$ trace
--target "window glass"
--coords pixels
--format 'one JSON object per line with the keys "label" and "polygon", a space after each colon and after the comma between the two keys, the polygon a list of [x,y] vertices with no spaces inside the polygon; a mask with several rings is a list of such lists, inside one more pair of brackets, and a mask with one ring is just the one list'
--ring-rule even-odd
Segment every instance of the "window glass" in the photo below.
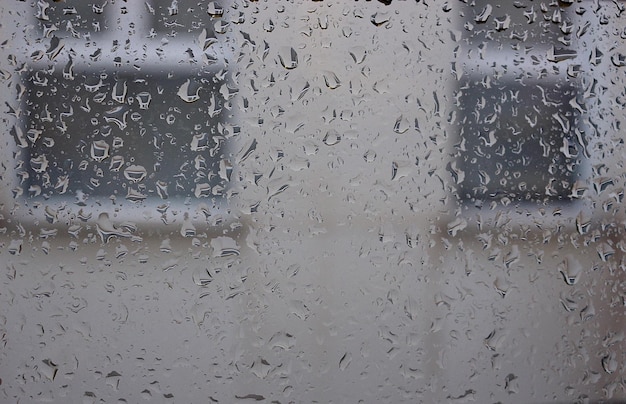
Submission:
{"label": "window glass", "polygon": [[116,0],[10,0],[0,7],[0,402],[108,403],[289,402],[614,403],[626,401],[626,302],[623,120],[626,116],[626,3],[620,0],[412,1]]}

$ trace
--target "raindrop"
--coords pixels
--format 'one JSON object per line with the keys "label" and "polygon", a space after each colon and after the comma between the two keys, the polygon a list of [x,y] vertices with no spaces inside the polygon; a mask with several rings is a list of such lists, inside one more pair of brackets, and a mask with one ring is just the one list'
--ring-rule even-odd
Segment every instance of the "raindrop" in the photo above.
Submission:
{"label": "raindrop", "polygon": [[201,86],[197,82],[187,79],[181,86],[178,91],[177,94],[182,100],[188,103],[194,102],[200,99],[199,93]]}
{"label": "raindrop", "polygon": [[236,241],[232,238],[224,236],[220,236],[215,238],[211,240],[211,246],[213,250],[213,256],[218,257],[237,256],[241,253],[238,245]]}
{"label": "raindrop", "polygon": [[121,81],[116,81],[116,82],[113,87],[112,92],[111,98],[115,101],[119,103],[125,103],[128,89],[127,84],[125,80],[119,80]]}
{"label": "raindrop", "polygon": [[567,60],[577,58],[577,51],[568,48],[564,48],[552,46],[548,53],[547,58],[548,60],[556,63]]}
{"label": "raindrop", "polygon": [[271,20],[273,19],[267,19],[263,24],[263,29],[267,32],[271,32],[274,30],[275,26],[273,21]]}
{"label": "raindrop", "polygon": [[619,363],[616,357],[615,353],[612,352],[607,355],[603,357],[601,362],[602,366],[606,373],[611,374],[615,372],[618,369]]}
{"label": "raindrop", "polygon": [[324,80],[326,85],[329,89],[335,89],[339,87],[340,87],[341,83],[339,79],[335,73],[328,71],[327,71],[323,73]]}
{"label": "raindrop", "polygon": [[37,173],[44,173],[47,171],[49,163],[47,158],[46,156],[42,154],[42,155],[30,159],[30,165],[33,171]]}
{"label": "raindrop", "polygon": [[582,266],[578,260],[569,253],[557,268],[563,277],[564,281],[569,285],[575,285],[579,281],[582,270]]}
{"label": "raindrop", "polygon": [[156,182],[156,189],[157,193],[161,199],[166,199],[169,197],[168,190],[168,186],[166,182],[161,180],[160,180]]}
{"label": "raindrop", "polygon": [[110,166],[109,167],[110,171],[117,172],[120,170],[124,163],[124,157],[119,155],[116,155],[111,158]]}
{"label": "raindrop", "polygon": [[113,237],[130,238],[134,240],[140,240],[140,238],[133,236],[132,231],[135,231],[136,229],[133,225],[129,224],[124,224],[118,227],[114,226],[109,217],[108,213],[102,211],[99,216],[96,222],[96,228],[103,242],[107,242]]}
{"label": "raindrop", "polygon": [[352,354],[348,352],[347,352],[340,358],[339,363],[339,368],[341,371],[345,371],[352,361]]}
{"label": "raindrop", "polygon": [[57,222],[58,220],[58,211],[52,208],[51,206],[47,205],[44,210],[45,217],[47,222],[52,224]]}
{"label": "raindrop", "polygon": [[395,124],[393,129],[395,133],[399,134],[403,134],[407,132],[410,128],[410,124],[409,120],[402,115],[400,115],[396,120]]}
{"label": "raindrop", "polygon": [[341,141],[341,136],[336,130],[332,129],[326,133],[326,134],[323,139],[324,144],[328,146],[333,146],[337,144]]}
{"label": "raindrop", "polygon": [[180,234],[184,237],[194,237],[196,234],[196,229],[191,220],[189,217],[188,213],[185,213],[183,222],[181,227]]}
{"label": "raindrop", "polygon": [[124,170],[124,175],[126,179],[134,183],[137,183],[141,181],[146,177],[147,173],[145,167],[138,165],[131,165]]}
{"label": "raindrop", "polygon": [[378,27],[389,22],[390,18],[388,12],[377,12],[371,16],[370,20],[372,24]]}
{"label": "raindrop", "polygon": [[483,9],[475,18],[475,22],[481,24],[487,22],[487,21],[491,15],[493,8],[490,4],[487,4]]}
{"label": "raindrop", "polygon": [[141,92],[136,95],[136,98],[140,109],[144,110],[148,109],[152,98],[150,93],[148,92]]}
{"label": "raindrop", "polygon": [[98,162],[102,161],[109,157],[109,153],[110,147],[108,143],[103,140],[92,141],[91,150],[91,157]]}
{"label": "raindrop", "polygon": [[224,16],[223,15],[224,11],[222,7],[218,4],[216,2],[212,1],[207,6],[207,13],[211,16],[216,18]]}
{"label": "raindrop", "polygon": [[20,238],[16,240],[12,240],[8,246],[8,250],[11,255],[20,255],[22,251],[22,248],[23,242]]}
{"label": "raindrop", "polygon": [[291,47],[283,47],[278,55],[280,63],[284,68],[289,70],[294,69],[298,66],[298,56],[296,51]]}
{"label": "raindrop", "polygon": [[209,197],[212,195],[211,188],[210,184],[206,183],[198,183],[200,184],[196,184],[194,192],[194,194],[196,198]]}
{"label": "raindrop", "polygon": [[510,284],[506,279],[501,276],[497,276],[495,281],[494,282],[494,286],[497,292],[504,298],[508,292],[510,288]]}
{"label": "raindrop", "polygon": [[146,199],[147,195],[144,194],[139,191],[129,187],[127,193],[128,194],[124,197],[128,200],[132,202],[140,202]]}
{"label": "raindrop", "polygon": [[376,158],[376,152],[373,150],[370,149],[366,151],[363,156],[364,160],[369,163],[373,162]]}

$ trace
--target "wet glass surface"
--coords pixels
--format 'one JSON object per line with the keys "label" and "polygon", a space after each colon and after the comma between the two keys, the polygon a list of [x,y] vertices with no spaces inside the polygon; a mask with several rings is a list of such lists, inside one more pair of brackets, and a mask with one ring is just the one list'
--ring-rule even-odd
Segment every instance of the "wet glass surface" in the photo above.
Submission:
{"label": "wet glass surface", "polygon": [[107,403],[301,402],[614,403],[626,401],[625,334],[626,303],[624,179],[626,83],[626,34],[623,1],[525,0],[501,3],[493,1],[305,1],[279,2],[242,0],[84,1],[15,0],[0,4],[0,402]]}

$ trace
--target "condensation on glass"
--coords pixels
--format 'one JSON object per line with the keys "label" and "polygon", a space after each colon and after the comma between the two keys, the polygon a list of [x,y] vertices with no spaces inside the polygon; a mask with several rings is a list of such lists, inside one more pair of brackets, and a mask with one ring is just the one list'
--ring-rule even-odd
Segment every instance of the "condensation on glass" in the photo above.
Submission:
{"label": "condensation on glass", "polygon": [[344,1],[158,0],[136,1],[15,0],[0,4],[0,130],[0,401],[72,403],[291,402],[417,402],[614,403],[626,401],[626,293],[624,183],[624,124],[626,101],[626,3],[620,0],[419,1]]}

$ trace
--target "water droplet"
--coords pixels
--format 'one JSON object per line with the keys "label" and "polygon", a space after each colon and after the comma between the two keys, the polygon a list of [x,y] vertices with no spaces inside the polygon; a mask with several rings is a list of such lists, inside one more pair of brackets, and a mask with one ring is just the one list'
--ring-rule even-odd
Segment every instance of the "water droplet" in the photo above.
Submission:
{"label": "water droplet", "polygon": [[178,91],[177,94],[182,100],[188,103],[194,102],[200,99],[199,93],[201,86],[197,82],[187,79],[181,86]]}
{"label": "water droplet", "polygon": [[407,132],[410,128],[410,124],[409,120],[402,115],[400,115],[396,120],[395,124],[394,125],[394,132],[398,134],[403,134]]}
{"label": "water droplet", "polygon": [[449,234],[454,237],[456,236],[457,232],[464,230],[467,226],[468,224],[466,220],[462,218],[456,218],[451,222],[447,225],[448,233]]}
{"label": "water droplet", "polygon": [[609,243],[603,242],[597,246],[597,252],[599,256],[603,262],[607,262],[615,253],[615,249],[608,244]]}
{"label": "water droplet", "polygon": [[324,80],[326,85],[329,89],[335,89],[341,86],[341,83],[339,79],[335,73],[330,71],[327,71],[323,73]]}
{"label": "water droplet", "polygon": [[54,362],[49,359],[44,359],[43,361],[42,359],[43,366],[39,367],[39,372],[40,370],[41,374],[51,381],[55,381],[54,380],[58,372],[58,367]]}
{"label": "water droplet", "polygon": [[238,244],[234,239],[229,237],[221,236],[222,237],[217,237],[211,240],[211,246],[213,250],[213,257],[219,257],[236,256],[240,254],[240,250]]}
{"label": "water droplet", "polygon": [[126,179],[134,183],[137,183],[141,181],[146,177],[147,173],[145,167],[138,165],[131,165],[124,170],[124,175]]}
{"label": "water droplet", "polygon": [[23,242],[21,238],[16,240],[12,240],[9,245],[8,248],[9,253],[13,255],[20,255],[22,251]]}
{"label": "water droplet", "polygon": [[582,266],[576,258],[570,254],[568,254],[561,263],[558,268],[559,271],[563,277],[565,282],[569,285],[575,285],[579,281],[582,270]]}
{"label": "water droplet", "polygon": [[218,4],[216,2],[212,1],[207,6],[207,12],[211,17],[218,18],[223,16],[224,11],[222,7]]}
{"label": "water droplet", "polygon": [[370,20],[372,24],[378,27],[389,22],[390,18],[388,12],[377,12],[371,16]]}
{"label": "water droplet", "polygon": [[221,21],[217,21],[214,25],[214,31],[219,34],[225,34],[228,30],[228,28],[230,24],[227,22],[220,20]]}
{"label": "water droplet", "polygon": [[141,192],[130,187],[129,186],[127,193],[128,194],[124,197],[128,200],[132,202],[140,202],[146,199],[147,195]]}
{"label": "water droplet", "polygon": [[365,58],[366,58],[367,52],[366,48],[362,46],[355,46],[351,48],[349,52],[353,60],[356,64],[360,64],[364,62]]}
{"label": "water droplet", "polygon": [[106,141],[102,140],[92,141],[91,150],[91,157],[98,162],[102,161],[109,157],[109,153],[110,147]]}
{"label": "water droplet", "polygon": [[273,19],[267,19],[263,24],[263,29],[268,32],[272,32],[274,30],[275,26],[273,21],[271,20]]}
{"label": "water droplet", "polygon": [[614,352],[612,352],[602,358],[602,366],[606,373],[611,374],[615,372],[618,368],[619,367],[619,363]]}
{"label": "water droplet", "polygon": [[183,237],[194,237],[196,234],[196,229],[189,217],[188,213],[185,213],[183,222],[180,233]]}
{"label": "water droplet", "polygon": [[36,18],[43,21],[49,21],[50,19],[49,14],[48,16],[49,3],[46,1],[42,0],[38,0],[37,3],[37,11],[35,15]]}
{"label": "water droplet", "polygon": [[291,47],[283,47],[280,51],[279,55],[278,55],[280,63],[284,68],[289,70],[294,69],[298,66],[298,56],[296,51]]}
{"label": "water droplet", "polygon": [[157,193],[161,199],[168,199],[169,196],[168,191],[168,186],[167,182],[160,180],[156,182],[156,187]]}
{"label": "water droplet", "polygon": [[39,156],[34,158],[30,158],[30,165],[33,171],[37,173],[44,173],[47,171],[49,163],[47,157],[43,154]]}
{"label": "water droplet", "polygon": [[352,354],[348,352],[347,352],[340,358],[339,363],[339,369],[344,372],[351,363],[352,359]]}
{"label": "water droplet", "polygon": [[498,293],[499,294],[504,298],[508,292],[510,288],[510,284],[506,279],[501,276],[497,276],[495,281],[494,282],[494,287]]}
{"label": "water droplet", "polygon": [[573,59],[577,57],[577,52],[572,49],[552,46],[548,53],[547,58],[550,61],[557,63],[569,59]]}
{"label": "water droplet", "polygon": [[144,110],[148,109],[152,98],[150,93],[148,92],[141,92],[136,95],[136,99],[139,105],[140,109]]}
{"label": "water droplet", "polygon": [[410,162],[404,161],[393,161],[392,164],[392,171],[391,180],[396,181],[400,179],[408,176],[411,174],[412,166],[413,166]]}
{"label": "water droplet", "polygon": [[576,227],[579,234],[583,235],[587,233],[589,229],[591,223],[591,219],[581,211],[576,217]]}
{"label": "water droplet", "polygon": [[128,89],[127,84],[125,80],[119,80],[121,81],[116,81],[113,87],[111,97],[113,100],[119,103],[125,103]]}
{"label": "water droplet", "polygon": [[337,144],[341,141],[341,136],[336,130],[332,129],[326,133],[326,134],[323,139],[324,144],[328,146],[333,146]]}
{"label": "water droplet", "polygon": [[114,172],[118,172],[120,170],[124,163],[124,157],[119,155],[116,155],[111,158],[109,169]]}
{"label": "water droplet", "polygon": [[110,110],[106,111],[106,115],[104,116],[105,122],[109,123],[113,123],[117,125],[120,130],[125,130],[127,127],[127,118],[129,112],[125,105],[122,105],[117,107]]}
{"label": "water droplet", "polygon": [[64,43],[61,39],[56,36],[53,36],[50,41],[50,43],[46,51],[46,54],[51,61],[54,61],[58,55],[64,47]]}
{"label": "water droplet", "polygon": [[480,24],[483,23],[487,22],[488,19],[491,15],[493,8],[490,4],[487,4],[483,9],[475,18],[475,22]]}
{"label": "water droplet", "polygon": [[137,229],[131,224],[127,223],[122,224],[119,228],[113,225],[107,212],[100,213],[96,222],[96,228],[103,242],[106,243],[113,237],[117,237],[130,238],[134,240],[140,240],[142,239],[134,235],[131,233]]}
{"label": "water droplet", "polygon": [[53,209],[50,205],[47,205],[44,209],[45,218],[48,223],[56,223],[58,220],[58,210]]}

